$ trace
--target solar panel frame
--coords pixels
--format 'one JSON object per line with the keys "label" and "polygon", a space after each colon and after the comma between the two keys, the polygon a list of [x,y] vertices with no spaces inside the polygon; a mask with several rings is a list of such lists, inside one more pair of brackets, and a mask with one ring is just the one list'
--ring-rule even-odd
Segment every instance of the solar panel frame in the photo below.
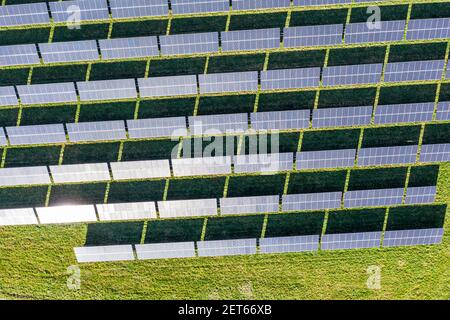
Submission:
{"label": "solar panel frame", "polygon": [[175,177],[197,176],[214,175],[220,175],[231,174],[231,157],[229,156],[202,157],[190,158],[173,159],[171,160],[173,171]]}
{"label": "solar panel frame", "polygon": [[0,6],[0,27],[11,27],[28,25],[32,25],[49,24],[50,20],[46,3],[42,2],[43,3],[36,3],[24,4],[12,5]]}
{"label": "solar panel frame", "polygon": [[232,7],[233,11],[238,10],[247,10],[264,9],[287,8],[291,7],[290,6],[290,0],[263,0],[265,1],[257,0],[233,0],[232,3]]}
{"label": "solar panel frame", "polygon": [[321,193],[295,194],[282,195],[282,212],[294,211],[317,210],[332,209],[336,209],[341,208],[342,192],[325,192]]}
{"label": "solar panel frame", "polygon": [[259,131],[270,130],[283,130],[298,129],[309,128],[310,116],[310,110],[291,110],[287,111],[259,112],[250,114],[251,124],[252,129]]}
{"label": "solar panel frame", "polygon": [[318,251],[319,245],[319,235],[308,235],[304,236],[294,236],[284,237],[262,238],[259,239],[259,243],[260,253],[264,254],[277,253],[286,253],[299,252]]}
{"label": "solar panel frame", "polygon": [[68,102],[77,102],[77,96],[74,84],[73,82],[69,82],[65,83],[38,84],[30,85],[20,85],[16,87],[22,104],[28,105],[37,104],[63,103]]}
{"label": "solar panel frame", "polygon": [[157,40],[157,36],[149,36],[147,37],[135,37],[129,38],[107,39],[103,39],[99,40],[99,45],[102,57],[103,60],[133,58],[150,57],[159,56],[159,52]]}
{"label": "solar panel frame", "polygon": [[366,125],[370,124],[372,116],[372,106],[360,106],[358,107],[327,108],[320,108],[313,110],[312,125],[313,128],[333,127],[340,127],[355,126]]}
{"label": "solar panel frame", "polygon": [[89,122],[79,123],[74,123],[66,124],[68,134],[70,142],[98,141],[119,140],[123,140],[127,139],[124,121],[120,120],[116,121]]}
{"label": "solar panel frame", "polygon": [[225,256],[237,255],[241,255],[256,254],[256,239],[238,239],[236,240],[217,240],[201,241],[197,242],[198,252],[199,257]]}
{"label": "solar panel frame", "polygon": [[79,15],[80,21],[109,20],[109,14],[108,5],[106,0],[74,0],[72,1],[49,2],[50,9],[53,19],[55,23],[65,23],[71,21],[71,17],[74,13],[75,10],[80,13]]}
{"label": "solar panel frame", "polygon": [[442,241],[444,230],[443,228],[431,228],[427,229],[417,229],[401,230],[391,231],[389,230],[385,232],[383,243],[383,247],[406,246],[421,245],[440,244]]}
{"label": "solar panel frame", "polygon": [[450,101],[441,101],[443,102],[439,102],[437,106],[436,116],[436,120],[441,121],[443,121],[450,120]]}
{"label": "solar panel frame", "polygon": [[406,40],[426,40],[433,39],[450,38],[450,18],[440,18],[436,19],[411,19],[408,24],[408,29],[406,35]]}
{"label": "solar panel frame", "polygon": [[188,75],[186,76],[178,76],[158,77],[142,78],[138,79],[138,85],[141,98],[146,98],[172,96],[193,95],[197,95],[197,79],[195,75]]}
{"label": "solar panel frame", "polygon": [[77,86],[80,98],[80,101],[88,101],[109,100],[132,99],[137,99],[137,92],[135,83],[135,79],[119,79],[117,80],[87,81],[83,82],[77,82]]}
{"label": "solar panel frame", "polygon": [[220,211],[221,215],[229,215],[255,213],[267,213],[278,212],[279,206],[279,195],[274,195],[272,196],[265,196],[243,197],[224,198],[220,198]]}
{"label": "solar panel frame", "polygon": [[110,163],[112,174],[114,180],[129,180],[144,179],[163,178],[167,178],[171,176],[169,160],[146,160],[142,161],[132,161],[116,162]]}
{"label": "solar panel frame", "polygon": [[8,145],[8,141],[3,128],[0,128],[0,146],[6,146]]}
{"label": "solar panel frame", "polygon": [[355,23],[350,23],[346,25],[344,39],[346,44],[370,43],[371,42],[380,42],[401,41],[403,38],[406,21],[402,20],[395,21],[380,21],[381,28],[373,28],[369,29],[367,22]]}
{"label": "solar panel frame", "polygon": [[448,144],[422,144],[420,154],[420,162],[426,162],[424,163],[433,162],[449,162],[450,160],[450,143],[446,143]]}
{"label": "solar panel frame", "polygon": [[195,249],[195,244],[192,240],[192,242],[185,242],[163,243],[141,244],[135,246],[138,260],[160,259],[183,258],[191,258],[196,256]]}
{"label": "solar panel frame", "polygon": [[341,149],[339,150],[332,150],[310,151],[304,151],[296,153],[296,169],[299,170],[320,169],[327,168],[354,167],[356,156],[356,149]]}
{"label": "solar panel frame", "polygon": [[47,167],[43,166],[37,166],[33,167],[4,168],[0,168],[0,187],[18,186],[25,185],[47,185],[51,183],[50,177],[48,173]]}
{"label": "solar panel frame", "polygon": [[240,113],[238,114],[220,114],[216,115],[194,116],[189,116],[188,119],[190,131],[192,135],[216,134],[233,133],[238,133],[247,131],[248,127],[248,114],[244,113]]}
{"label": "solar panel frame", "polygon": [[178,137],[187,136],[186,117],[169,117],[167,118],[141,119],[135,120],[127,120],[127,125],[129,136],[132,139],[146,138],[169,137]]}
{"label": "solar panel frame", "polygon": [[312,6],[332,5],[337,4],[349,4],[353,1],[351,0],[294,0],[294,6],[307,6],[305,7]]}
{"label": "solar panel frame", "polygon": [[203,74],[199,75],[199,85],[201,94],[217,93],[236,92],[254,92],[258,90],[258,71],[248,71],[246,72],[218,73],[212,74]]}
{"label": "solar panel frame", "polygon": [[230,10],[229,1],[227,0],[201,0],[203,1],[195,0],[171,0],[171,5],[172,11],[174,15],[183,14],[205,13],[216,12],[225,12]]}
{"label": "solar panel frame", "polygon": [[133,249],[132,245],[117,245],[113,246],[105,246],[83,247],[75,247],[74,252],[78,263],[110,262],[117,261],[130,261],[135,260]]}
{"label": "solar panel frame", "polygon": [[434,109],[434,105],[433,101],[428,103],[422,103],[400,104],[382,105],[378,105],[375,111],[374,123],[377,124],[408,123],[417,122],[427,122],[432,120]]}
{"label": "solar panel frame", "polygon": [[13,86],[7,86],[5,87],[0,87],[0,106],[16,106],[18,105],[18,101],[17,96],[15,90]]}
{"label": "solar panel frame", "polygon": [[435,200],[437,192],[437,187],[435,186],[424,186],[422,187],[409,187],[408,186],[406,195],[405,204],[416,204],[433,203]]}
{"label": "solar panel frame", "polygon": [[422,81],[429,80],[440,80],[441,78],[445,63],[445,60],[428,60],[424,61],[413,61],[403,62],[387,63],[384,73],[384,82]]}
{"label": "solar panel frame", "polygon": [[358,166],[374,166],[379,165],[402,164],[412,164],[416,162],[416,158],[418,150],[418,145],[411,145],[407,146],[382,147],[368,148],[361,148],[358,153]]}
{"label": "solar panel frame", "polygon": [[351,249],[374,248],[379,248],[381,243],[382,231],[377,232],[348,233],[334,234],[326,234],[322,236],[321,245],[321,250],[336,250]]}
{"label": "solar panel frame", "polygon": [[129,0],[109,0],[111,12],[113,19],[141,17],[167,16],[169,13],[169,9],[167,0],[135,0],[131,4]]}
{"label": "solar panel frame", "polygon": [[321,69],[319,66],[314,68],[302,68],[292,69],[270,70],[261,72],[261,90],[265,91],[268,90],[289,89],[315,87],[319,86]]}
{"label": "solar panel frame", "polygon": [[181,34],[173,35],[169,35],[159,36],[160,43],[161,47],[161,53],[163,56],[168,55],[184,55],[197,54],[219,52],[219,32],[207,32],[205,33]]}
{"label": "solar panel frame", "polygon": [[79,183],[88,182],[107,181],[111,180],[107,163],[88,163],[86,164],[60,165],[53,166],[49,166],[53,180],[56,184],[63,183]]}
{"label": "solar panel frame", "polygon": [[234,172],[239,174],[242,173],[264,173],[286,171],[292,170],[293,166],[293,153],[271,153],[269,154],[247,154],[233,156]]}
{"label": "solar panel frame", "polygon": [[217,215],[217,199],[191,199],[189,200],[180,200],[162,201],[158,201],[158,206],[160,218],[174,218],[187,217],[208,216],[212,216]]}
{"label": "solar panel frame", "polygon": [[38,44],[41,55],[44,63],[59,63],[70,62],[93,61],[99,60],[100,58],[97,47],[97,42],[94,40],[85,40],[83,41],[57,42],[53,43],[42,43]]}
{"label": "solar panel frame", "polygon": [[0,226],[9,226],[30,225],[37,225],[38,221],[34,212],[33,208],[25,208],[21,209],[4,209],[0,210]]}
{"label": "solar panel frame", "polygon": [[336,86],[345,85],[368,84],[374,84],[379,82],[381,78],[382,68],[383,70],[383,64],[363,64],[359,65],[355,65],[333,66],[323,68],[322,77],[322,82],[323,86]]}
{"label": "solar panel frame", "polygon": [[27,65],[31,65],[40,64],[40,59],[36,47],[36,45],[32,44],[24,44],[20,45],[16,45],[0,46],[0,66],[10,66]]}
{"label": "solar panel frame", "polygon": [[86,222],[97,222],[97,219],[95,211],[94,205],[72,205],[70,206],[40,207],[36,208],[37,215],[41,224],[66,224]]}
{"label": "solar panel frame", "polygon": [[255,50],[274,49],[280,47],[281,36],[281,32],[279,28],[268,28],[266,29],[240,30],[234,31],[221,32],[221,43],[222,51],[226,52],[231,51],[244,51]]}
{"label": "solar panel frame", "polygon": [[49,125],[36,125],[30,126],[10,127],[6,127],[7,134],[11,145],[24,145],[41,144],[66,143],[66,136],[63,124],[51,124]]}
{"label": "solar panel frame", "polygon": [[361,190],[347,191],[344,195],[344,208],[367,207],[387,206],[394,205],[398,205],[402,204],[402,201],[404,192],[404,188],[392,188],[388,189],[383,189]]}
{"label": "solar panel frame", "polygon": [[155,202],[131,202],[129,203],[123,203],[101,204],[97,204],[96,207],[98,215],[100,221],[112,221],[135,220],[140,220],[155,219],[157,218]]}
{"label": "solar panel frame", "polygon": [[320,25],[308,26],[290,27],[284,28],[283,35],[283,44],[285,48],[301,47],[320,46],[335,45],[342,44],[342,40],[343,36],[344,28],[343,24],[333,24],[329,25]]}

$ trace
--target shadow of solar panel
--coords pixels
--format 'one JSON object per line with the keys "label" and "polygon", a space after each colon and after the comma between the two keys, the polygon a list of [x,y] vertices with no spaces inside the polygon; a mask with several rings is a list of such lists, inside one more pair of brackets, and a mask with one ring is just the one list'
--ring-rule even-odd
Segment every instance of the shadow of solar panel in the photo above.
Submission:
{"label": "shadow of solar panel", "polygon": [[399,41],[403,39],[404,32],[406,21],[380,21],[380,28],[376,28],[376,25],[364,22],[360,23],[351,23],[346,26],[344,39],[346,44],[364,43],[373,42],[380,42]]}
{"label": "shadow of solar panel", "polygon": [[437,108],[436,116],[436,120],[442,120],[440,121],[450,120],[450,102],[439,102]]}
{"label": "shadow of solar panel", "polygon": [[115,246],[107,246],[85,247],[75,247],[74,252],[78,263],[101,262],[124,261],[128,261],[135,260],[133,249],[131,245],[119,245]]}
{"label": "shadow of solar panel", "polygon": [[188,54],[203,53],[218,52],[219,46],[219,39],[218,32],[211,32],[209,33],[183,34],[177,35],[160,36],[161,50],[162,55],[175,55]]}
{"label": "shadow of solar panel", "polygon": [[260,253],[280,253],[297,252],[314,251],[318,251],[319,243],[319,235],[308,235],[306,236],[277,237],[271,238],[262,238],[259,240],[260,246]]}
{"label": "shadow of solar panel", "polygon": [[418,81],[421,80],[437,80],[441,79],[442,74],[445,62],[444,60],[435,60],[431,61],[416,61],[408,62],[388,63],[385,70],[384,79],[385,82]]}
{"label": "shadow of solar panel", "polygon": [[190,130],[191,135],[209,135],[229,133],[234,133],[243,132],[248,129],[248,115],[245,113],[238,114],[211,115],[199,116],[189,116],[188,118]]}
{"label": "shadow of solar panel", "polygon": [[79,15],[80,21],[104,20],[108,20],[109,16],[108,5],[106,0],[77,0],[75,1],[49,2],[50,9],[54,22],[59,23],[71,23],[73,20],[72,16],[75,14]]}
{"label": "shadow of solar panel", "polygon": [[195,257],[195,242],[177,242],[175,243],[146,244],[140,245],[135,245],[138,260],[158,259],[181,258],[186,258]]}
{"label": "shadow of solar panel", "polygon": [[123,121],[107,121],[103,122],[97,122],[75,123],[66,124],[70,142],[92,141],[113,140],[119,140],[126,139],[126,135],[125,126]]}
{"label": "shadow of solar panel", "polygon": [[99,44],[103,60],[113,59],[132,58],[158,56],[159,54],[158,46],[157,41],[157,37],[137,37],[133,38],[113,39],[99,40]]}
{"label": "shadow of solar panel", "polygon": [[7,66],[26,65],[39,64],[40,60],[37,52],[35,44],[26,44],[24,45],[0,46],[0,66]]}
{"label": "shadow of solar panel", "polygon": [[325,67],[323,70],[322,80],[324,86],[351,85],[354,84],[366,84],[377,83],[380,81],[383,64],[364,64],[362,65],[353,65],[341,66]]}
{"label": "shadow of solar panel", "polygon": [[408,204],[416,204],[433,203],[435,200],[437,190],[436,186],[429,186],[427,187],[409,187],[407,190],[406,198],[405,203]]}
{"label": "shadow of solar panel", "polygon": [[383,247],[401,246],[424,245],[437,244],[441,244],[444,231],[444,228],[432,228],[430,229],[416,229],[396,231],[386,231],[384,236]]}
{"label": "shadow of solar panel", "polygon": [[263,0],[265,1],[257,0],[233,0],[232,2],[233,10],[251,10],[258,9],[281,8],[286,8],[290,7],[290,0]]}
{"label": "shadow of solar panel", "polygon": [[19,145],[38,144],[61,143],[66,142],[66,137],[63,124],[53,124],[51,125],[21,126],[22,127],[6,127],[6,129],[11,145]]}
{"label": "shadow of solar panel", "polygon": [[340,208],[341,206],[342,192],[327,192],[325,193],[317,193],[301,194],[283,195],[282,200],[282,212],[291,211],[316,210],[331,209]]}
{"label": "shadow of solar panel", "polygon": [[138,79],[138,84],[141,97],[162,97],[166,96],[189,95],[193,95],[197,94],[197,80],[195,75],[189,75],[185,76],[179,76],[159,77],[142,79]]}
{"label": "shadow of solar panel", "polygon": [[298,88],[315,87],[319,85],[320,79],[320,68],[305,68],[301,69],[293,69],[277,70],[261,71],[261,90],[288,89],[294,88]]}
{"label": "shadow of solar panel", "polygon": [[361,166],[388,165],[389,164],[411,164],[415,163],[418,150],[418,145],[412,145],[410,146],[381,147],[371,148],[360,148],[358,155],[358,165]]}
{"label": "shadow of solar panel", "polygon": [[256,50],[278,48],[280,47],[280,28],[272,28],[270,29],[247,30],[237,31],[230,31],[221,33],[221,42],[223,51],[237,51]]}
{"label": "shadow of solar panel", "polygon": [[32,167],[10,168],[4,168],[0,169],[0,186],[3,187],[8,186],[31,185],[41,185],[50,184],[50,179],[47,168],[48,167],[42,166],[38,167]]}
{"label": "shadow of solar panel", "polygon": [[422,145],[420,155],[420,162],[446,162],[450,161],[450,144],[431,144],[429,145]]}
{"label": "shadow of solar panel", "polygon": [[403,196],[404,190],[403,188],[396,188],[392,189],[383,189],[367,190],[347,191],[344,196],[344,208],[365,207],[369,207],[394,205],[401,204]]}
{"label": "shadow of solar panel", "polygon": [[235,173],[263,173],[285,171],[292,170],[293,166],[293,153],[272,153],[270,154],[261,154],[239,155],[233,156],[234,170]]}
{"label": "shadow of solar panel", "polygon": [[7,146],[8,144],[8,142],[3,128],[0,128],[0,146]]}
{"label": "shadow of solar panel", "polygon": [[220,211],[221,215],[234,214],[259,213],[265,213],[278,212],[279,200],[278,194],[273,196],[267,196],[245,197],[223,198],[220,199]]}
{"label": "shadow of solar panel", "polygon": [[435,39],[446,38],[450,38],[450,18],[440,18],[436,19],[411,19],[408,24],[408,28],[406,36],[407,40]]}
{"label": "shadow of solar panel", "polygon": [[187,217],[204,216],[217,215],[217,199],[199,199],[197,200],[186,200],[164,201],[158,201],[158,206],[160,218],[172,218]]}
{"label": "shadow of solar panel", "polygon": [[154,202],[136,202],[132,203],[128,203],[106,204],[97,204],[96,206],[100,222],[101,221],[110,221],[133,220],[156,219],[156,207]]}
{"label": "shadow of solar panel", "polygon": [[168,4],[168,0],[135,0],[131,2],[128,0],[109,0],[109,2],[113,19],[122,18],[142,17],[151,16],[167,16],[169,12]]}
{"label": "shadow of solar panel", "polygon": [[342,40],[343,32],[344,28],[342,24],[334,24],[332,25],[316,25],[312,26],[292,27],[284,28],[284,38],[283,43],[286,48],[298,47],[313,46],[317,46],[332,45],[341,44]]}
{"label": "shadow of solar panel", "polygon": [[170,177],[170,167],[169,160],[151,160],[149,161],[134,161],[118,162],[110,163],[113,177],[114,180],[123,180],[140,179],[161,178],[165,178]]}
{"label": "shadow of solar panel", "polygon": [[251,113],[250,115],[252,128],[256,130],[283,130],[294,129],[309,128],[310,110],[294,110],[292,111],[283,111],[265,112]]}
{"label": "shadow of solar panel", "polygon": [[326,168],[353,167],[355,162],[356,154],[356,149],[345,149],[343,150],[330,150],[318,151],[298,152],[296,155],[296,166],[297,170],[317,169]]}
{"label": "shadow of solar panel", "polygon": [[6,27],[27,25],[40,24],[46,24],[50,23],[50,19],[46,3],[42,3],[22,4],[18,5],[14,5],[0,6],[0,27]]}
{"label": "shadow of solar panel", "polygon": [[133,139],[140,138],[172,137],[179,137],[187,135],[186,120],[184,117],[170,117],[168,118],[142,119],[138,120],[127,120],[127,124],[129,136]]}
{"label": "shadow of solar panel", "polygon": [[233,73],[205,74],[199,75],[200,94],[210,93],[237,92],[244,91],[242,92],[251,91],[257,91],[258,87],[258,72],[237,72]]}
{"label": "shadow of solar panel", "polygon": [[61,224],[66,223],[89,222],[96,222],[97,220],[94,205],[76,205],[72,206],[64,206],[46,207],[36,208],[37,215],[41,224]]}
{"label": "shadow of solar panel", "polygon": [[326,234],[322,237],[321,246],[321,250],[334,250],[349,249],[372,248],[376,248],[380,247],[381,238],[382,232],[366,232],[362,233],[354,233],[332,234]]}
{"label": "shadow of solar panel", "polygon": [[173,14],[185,14],[198,13],[219,12],[230,11],[229,0],[210,0],[206,1],[190,0],[171,0],[171,5]]}
{"label": "shadow of solar panel", "polygon": [[352,2],[352,0],[294,0],[294,5],[297,6],[319,6],[323,5],[342,4],[348,4]]}
{"label": "shadow of solar panel", "polygon": [[80,101],[112,100],[117,99],[124,99],[137,98],[137,94],[136,87],[134,79],[122,79],[118,80],[91,81],[85,82],[77,82],[78,91],[80,96]]}
{"label": "shadow of solar panel", "polygon": [[313,128],[331,127],[352,126],[365,125],[370,124],[372,115],[372,106],[364,106],[362,107],[351,107],[335,108],[317,109],[313,111]]}
{"label": "shadow of solar panel", "polygon": [[107,163],[98,163],[96,164],[80,164],[72,165],[50,166],[50,170],[55,183],[77,183],[83,182],[106,181],[110,181],[109,169]]}
{"label": "shadow of solar panel", "polygon": [[76,62],[79,61],[94,61],[100,58],[98,53],[97,44],[95,40],[89,40],[87,41],[57,42],[58,43],[40,43],[39,47],[44,63]]}
{"label": "shadow of solar panel", "polygon": [[201,241],[197,242],[198,251],[199,257],[216,256],[224,256],[241,255],[256,254],[256,239],[240,239],[236,240],[223,240],[205,241]]}
{"label": "shadow of solar panel", "polygon": [[77,95],[75,89],[74,83],[53,83],[51,84],[25,85],[17,86],[18,93],[21,100],[22,104],[43,104],[52,103],[73,102],[77,102]]}
{"label": "shadow of solar panel", "polygon": [[217,175],[224,174],[231,174],[231,157],[226,156],[224,157],[200,157],[196,158],[176,159],[172,159],[172,164],[174,176],[178,177],[189,176]]}
{"label": "shadow of solar panel", "polygon": [[33,209],[31,208],[26,208],[24,209],[14,209],[0,210],[0,226],[8,226],[29,225],[34,225],[38,224],[38,222]]}
{"label": "shadow of solar panel", "polygon": [[16,93],[13,86],[10,87],[0,87],[0,106],[16,106],[18,105],[18,101]]}
{"label": "shadow of solar panel", "polygon": [[434,103],[429,103],[400,104],[390,105],[379,105],[376,109],[375,113],[375,117],[374,124],[408,123],[406,122],[420,122],[431,121],[433,116],[434,108]]}

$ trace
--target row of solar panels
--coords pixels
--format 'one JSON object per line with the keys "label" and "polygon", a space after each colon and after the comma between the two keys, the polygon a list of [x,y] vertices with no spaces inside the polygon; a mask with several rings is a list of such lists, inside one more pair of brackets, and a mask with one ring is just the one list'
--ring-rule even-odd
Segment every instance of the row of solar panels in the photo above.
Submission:
{"label": "row of solar panels", "polygon": [[386,247],[441,244],[444,231],[442,228],[434,228],[432,229],[417,229],[393,231],[385,231],[382,242],[382,232],[349,233],[300,236],[263,238],[258,239],[212,240],[205,241],[147,244],[88,247],[75,247],[74,251],[76,258],[79,263],[118,261],[144,260],[155,259],[186,258],[223,256],[246,255],[259,253],[263,254],[309,252],[319,251],[319,245],[322,250],[335,250],[354,249],[373,248]]}

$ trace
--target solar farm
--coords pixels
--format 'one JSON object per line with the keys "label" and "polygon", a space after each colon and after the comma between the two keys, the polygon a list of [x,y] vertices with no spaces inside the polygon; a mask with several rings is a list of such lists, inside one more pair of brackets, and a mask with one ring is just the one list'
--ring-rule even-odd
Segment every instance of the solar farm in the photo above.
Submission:
{"label": "solar farm", "polygon": [[[431,0],[203,0],[78,0],[72,1],[0,0],[0,299],[449,299],[450,227],[448,208],[450,201],[450,1]],[[371,288],[367,283],[374,265],[381,273],[381,287]],[[370,25],[370,16],[379,14],[376,22]]]}

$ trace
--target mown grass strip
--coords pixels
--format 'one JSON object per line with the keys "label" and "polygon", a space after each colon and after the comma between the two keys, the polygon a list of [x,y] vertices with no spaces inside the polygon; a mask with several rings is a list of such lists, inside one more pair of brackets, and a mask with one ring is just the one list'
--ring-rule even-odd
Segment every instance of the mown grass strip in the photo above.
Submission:
{"label": "mown grass strip", "polygon": [[450,70],[448,62],[449,60],[450,42],[447,43],[447,44],[444,61],[444,67],[442,73],[441,79],[438,83],[437,85],[436,94],[434,102],[434,108],[432,120],[435,121],[437,112],[438,104],[440,99],[440,95],[442,83],[446,80],[446,70]]}
{"label": "mown grass strip", "polygon": [[205,219],[204,217],[204,222],[202,227],[201,238],[200,236],[200,241],[204,241],[205,239],[207,227],[208,220],[207,216]]}
{"label": "mown grass strip", "polygon": [[3,168],[4,168],[6,161],[6,159],[8,148],[4,148],[2,154],[1,164],[0,167]]}
{"label": "mown grass strip", "polygon": [[61,146],[60,153],[58,161],[58,165],[62,165],[64,160],[65,145],[64,144]]}
{"label": "mown grass strip", "polygon": [[390,50],[390,46],[389,43],[386,47],[386,50],[381,74],[380,81],[377,85],[376,89],[376,93],[374,103],[371,120],[371,124],[374,124],[376,112],[376,110],[378,106],[381,89],[384,83],[385,72],[389,59]]}
{"label": "mown grass strip", "polygon": [[406,40],[407,36],[407,34],[409,23],[411,16],[411,15],[413,4],[414,1],[410,1],[408,5],[408,9],[406,19],[405,27],[403,36],[403,40]]}

